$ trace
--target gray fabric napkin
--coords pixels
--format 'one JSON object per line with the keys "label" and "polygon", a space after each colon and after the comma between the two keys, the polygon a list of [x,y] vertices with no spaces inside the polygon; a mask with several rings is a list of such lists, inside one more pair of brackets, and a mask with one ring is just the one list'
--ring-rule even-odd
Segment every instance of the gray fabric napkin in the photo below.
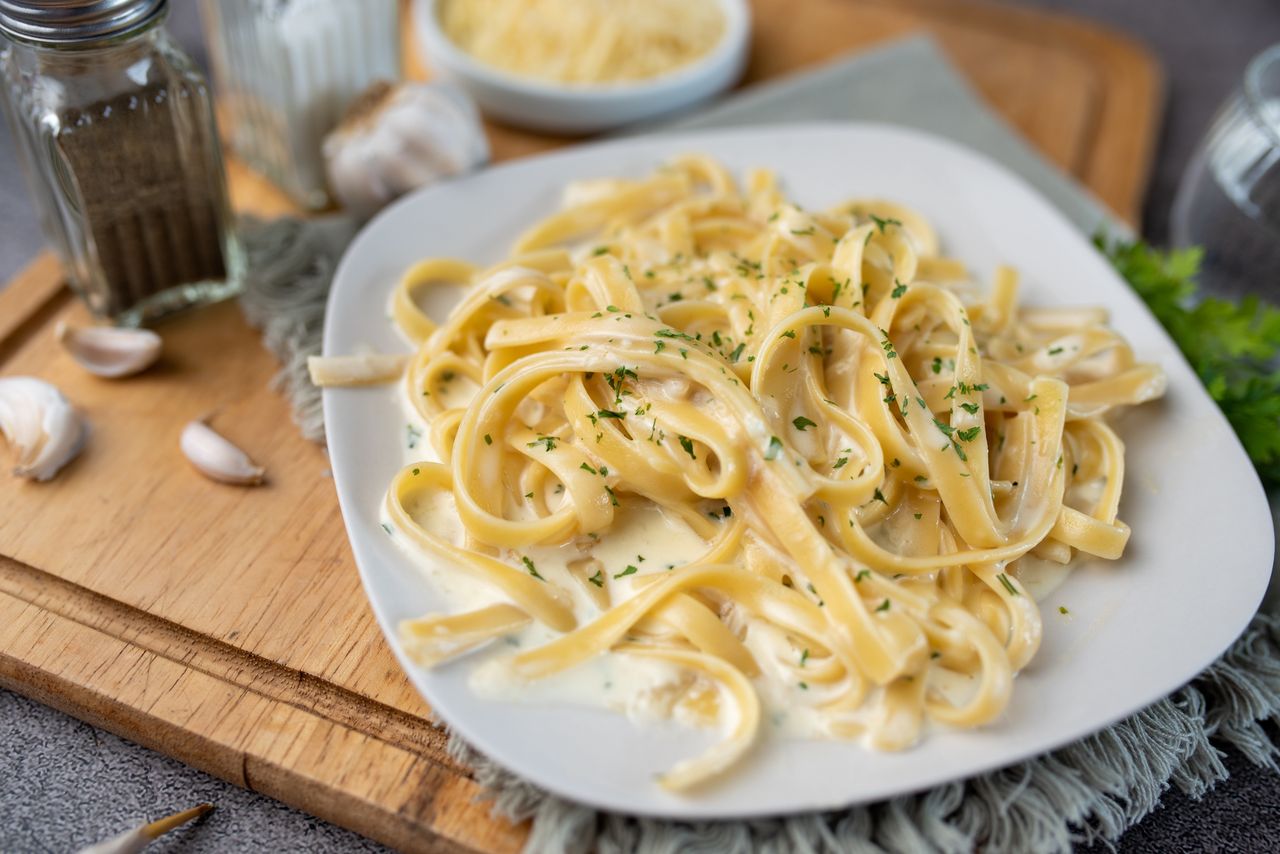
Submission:
{"label": "gray fabric napkin", "polygon": [[1071,180],[1035,150],[971,89],[928,36],[915,36],[833,61],[817,70],[804,70],[745,90],[729,99],[659,125],[636,130],[655,132],[824,120],[883,122],[907,126],[942,136],[985,154],[1028,181],[1088,235],[1104,224],[1111,230],[1129,230],[1083,187]]}

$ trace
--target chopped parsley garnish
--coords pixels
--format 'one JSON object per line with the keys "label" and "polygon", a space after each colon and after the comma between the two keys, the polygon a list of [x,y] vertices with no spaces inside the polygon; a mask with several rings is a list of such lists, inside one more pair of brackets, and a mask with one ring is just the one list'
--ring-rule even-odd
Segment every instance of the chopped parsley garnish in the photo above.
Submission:
{"label": "chopped parsley garnish", "polygon": [[594,475],[600,473],[588,463],[584,462],[580,464],[580,469],[584,470]]}
{"label": "chopped parsley garnish", "polygon": [[891,224],[899,226],[902,226],[902,222],[894,218],[882,218],[870,212],[869,217],[874,223],[881,234],[884,234],[886,226]]}
{"label": "chopped parsley garnish", "polygon": [[483,437],[486,445],[492,445],[493,441],[490,434],[486,433]]}
{"label": "chopped parsley garnish", "polygon": [[817,423],[803,416],[797,416],[792,422],[796,430],[803,432],[808,428],[816,426]]}
{"label": "chopped parsley garnish", "polygon": [[544,446],[546,453],[554,450],[556,441],[555,437],[543,435],[539,435],[534,441],[526,443],[529,448],[537,447],[540,444]]}
{"label": "chopped parsley garnish", "polygon": [[810,652],[808,648],[805,648],[802,652],[800,658],[800,666],[803,667],[810,655]]}
{"label": "chopped parsley garnish", "polygon": [[906,293],[907,289],[907,285],[895,279],[895,286],[891,292],[891,298],[898,299]]}
{"label": "chopped parsley garnish", "polygon": [[939,357],[934,357],[931,366],[932,372],[935,374],[940,374],[942,367],[942,359]]}
{"label": "chopped parsley garnish", "polygon": [[876,488],[874,491],[873,500],[877,500],[887,505],[887,501],[879,488]]}
{"label": "chopped parsley garnish", "polygon": [[965,402],[960,404],[960,407],[967,412],[971,414],[976,414],[979,409],[979,404],[969,403]]}
{"label": "chopped parsley garnish", "polygon": [[638,568],[634,565],[627,565],[623,571],[612,576],[615,580],[638,573]]}
{"label": "chopped parsley garnish", "polygon": [[956,429],[948,423],[935,418],[934,417],[933,422],[937,428],[949,437],[953,435]]}
{"label": "chopped parsley garnish", "polygon": [[833,463],[832,467],[833,471],[841,468],[848,463],[848,457],[840,457]]}
{"label": "chopped parsley garnish", "polygon": [[1067,607],[1060,605],[1058,609],[1060,614],[1064,615],[1068,615],[1070,613]]}
{"label": "chopped parsley garnish", "polygon": [[600,418],[615,419],[624,419],[627,413],[619,411],[602,409],[597,412],[597,416]]}
{"label": "chopped parsley garnish", "polygon": [[877,612],[881,612],[888,611],[890,607],[891,603],[890,599],[886,598],[875,610]]}
{"label": "chopped parsley garnish", "polygon": [[1065,348],[1058,346],[1060,347],[1054,347],[1047,350],[1047,354],[1051,356],[1059,354],[1063,352]]}
{"label": "chopped parsley garnish", "polygon": [[679,443],[682,448],[693,460],[697,459],[695,454],[692,440],[686,436],[680,435],[678,437]]}
{"label": "chopped parsley garnish", "polygon": [[855,576],[855,583],[859,583],[871,576],[871,571],[868,569],[861,569]]}
{"label": "chopped parsley garnish", "polygon": [[1001,582],[1002,586],[1012,595],[1021,595],[1017,588],[1012,583],[1005,573],[1002,572],[997,575],[997,579]]}
{"label": "chopped parsley garnish", "polygon": [[599,256],[607,253],[610,249],[606,246],[597,246],[593,251],[593,256]]}
{"label": "chopped parsley garnish", "polygon": [[790,229],[791,234],[799,236],[807,236],[815,234],[815,230],[813,226],[810,226],[804,229]]}
{"label": "chopped parsley garnish", "polygon": [[764,455],[766,461],[771,461],[777,458],[782,449],[783,445],[780,439],[776,436],[771,436],[770,440]]}
{"label": "chopped parsley garnish", "polygon": [[381,523],[381,527],[389,536],[393,534],[393,529],[389,524],[385,523]]}
{"label": "chopped parsley garnish", "polygon": [[536,579],[545,580],[539,573],[533,561],[527,556],[522,556],[522,562],[530,575]]}
{"label": "chopped parsley garnish", "polygon": [[981,431],[981,426],[974,426],[974,427],[964,430],[957,431],[956,436],[963,441],[971,441],[976,438]]}
{"label": "chopped parsley garnish", "polygon": [[603,579],[602,570],[598,569],[594,575],[590,576],[587,580],[594,585],[600,588],[603,588]]}
{"label": "chopped parsley garnish", "polygon": [[612,506],[616,507],[620,506],[619,502],[613,489],[609,486],[605,484],[604,489],[611,501]]}

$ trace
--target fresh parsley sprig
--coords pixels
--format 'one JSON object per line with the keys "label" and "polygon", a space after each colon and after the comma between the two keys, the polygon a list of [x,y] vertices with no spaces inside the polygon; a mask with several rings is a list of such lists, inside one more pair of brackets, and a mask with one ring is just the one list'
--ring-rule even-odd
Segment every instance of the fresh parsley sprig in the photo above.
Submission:
{"label": "fresh parsley sprig", "polygon": [[1129,242],[1098,235],[1093,239],[1122,277],[1126,279],[1173,338],[1228,419],[1268,487],[1280,485],[1280,371],[1275,366],[1280,350],[1280,309],[1249,295],[1238,302],[1199,295],[1196,279],[1202,256],[1201,249],[1159,251],[1141,241]]}

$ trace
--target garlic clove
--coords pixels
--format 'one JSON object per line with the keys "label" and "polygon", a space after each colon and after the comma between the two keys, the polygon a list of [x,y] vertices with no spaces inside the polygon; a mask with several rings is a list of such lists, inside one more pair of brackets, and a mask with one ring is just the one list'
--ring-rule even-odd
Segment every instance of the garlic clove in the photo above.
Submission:
{"label": "garlic clove", "polygon": [[0,433],[18,451],[14,474],[40,481],[47,481],[80,452],[87,436],[87,426],[74,407],[56,387],[44,381],[29,377],[0,378]]}
{"label": "garlic clove", "polygon": [[206,814],[215,808],[210,804],[204,803],[192,808],[143,825],[135,827],[105,841],[80,849],[76,854],[138,854],[154,840],[174,829]]}
{"label": "garlic clove", "polygon": [[104,378],[120,378],[140,372],[155,362],[160,355],[162,343],[160,336],[151,330],[107,327],[72,327],[59,320],[55,330],[57,339],[79,365],[91,373]]}
{"label": "garlic clove", "polygon": [[257,465],[240,449],[200,420],[187,423],[180,437],[180,448],[187,458],[203,475],[220,482],[242,485],[256,485],[261,483],[266,471]]}
{"label": "garlic clove", "polygon": [[489,156],[488,145],[475,104],[460,90],[446,83],[378,83],[357,98],[338,127],[325,138],[323,150],[330,187],[335,198],[352,214],[367,218],[394,199],[410,191],[448,177],[467,172],[485,162]]}

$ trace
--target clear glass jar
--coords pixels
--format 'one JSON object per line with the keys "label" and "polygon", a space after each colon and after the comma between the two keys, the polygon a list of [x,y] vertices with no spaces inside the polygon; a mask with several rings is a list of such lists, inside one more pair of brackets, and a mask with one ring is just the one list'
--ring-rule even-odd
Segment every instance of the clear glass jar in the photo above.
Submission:
{"label": "clear glass jar", "polygon": [[56,11],[41,3],[9,0],[0,7],[0,75],[3,103],[43,230],[65,264],[72,286],[97,316],[133,326],[173,311],[231,296],[241,285],[243,258],[233,233],[222,158],[209,92],[204,79],[163,28],[166,0],[138,0],[134,3],[64,0]]}
{"label": "clear glass jar", "polygon": [[1207,290],[1234,297],[1254,294],[1280,303],[1280,44],[1259,53],[1248,65],[1242,83],[1221,108],[1184,177],[1172,213],[1172,241],[1179,247],[1201,246],[1204,252],[1200,280]]}
{"label": "clear glass jar", "polygon": [[202,0],[201,5],[217,93],[221,123],[231,148],[249,164],[287,191],[298,203],[315,210],[329,205],[322,151],[323,137],[336,126],[350,102],[378,80],[395,81],[401,78],[401,62],[398,0]]}

